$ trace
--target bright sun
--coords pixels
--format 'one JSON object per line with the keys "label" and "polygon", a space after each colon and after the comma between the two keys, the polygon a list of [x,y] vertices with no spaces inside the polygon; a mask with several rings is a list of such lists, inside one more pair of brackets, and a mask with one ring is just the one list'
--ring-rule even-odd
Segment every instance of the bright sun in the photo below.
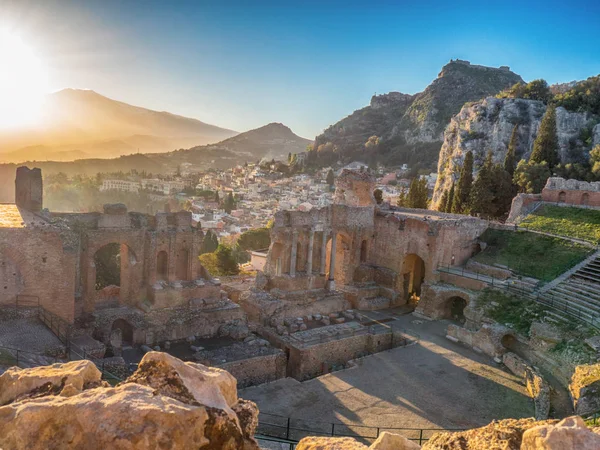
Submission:
{"label": "bright sun", "polygon": [[10,32],[0,29],[0,128],[9,128],[28,125],[35,122],[40,118],[42,103],[48,88],[47,72],[46,68],[28,45],[23,42],[20,37]]}

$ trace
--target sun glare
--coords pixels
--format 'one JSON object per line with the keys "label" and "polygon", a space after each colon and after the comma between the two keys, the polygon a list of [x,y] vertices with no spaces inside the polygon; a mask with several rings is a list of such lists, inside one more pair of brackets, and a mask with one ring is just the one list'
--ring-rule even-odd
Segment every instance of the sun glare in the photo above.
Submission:
{"label": "sun glare", "polygon": [[28,125],[37,121],[40,117],[43,99],[48,89],[47,70],[31,48],[17,35],[5,30],[0,30],[0,128],[10,128]]}

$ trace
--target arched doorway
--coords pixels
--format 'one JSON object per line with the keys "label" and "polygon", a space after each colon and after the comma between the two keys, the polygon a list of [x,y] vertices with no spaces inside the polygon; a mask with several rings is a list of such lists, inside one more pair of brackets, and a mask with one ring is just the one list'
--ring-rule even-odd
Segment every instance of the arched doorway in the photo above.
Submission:
{"label": "arched doorway", "polygon": [[517,347],[517,341],[516,339],[513,335],[507,334],[501,338],[501,344],[503,347],[516,353],[518,352]]}
{"label": "arched doorway", "polygon": [[464,310],[466,307],[468,302],[464,298],[457,296],[453,296],[447,300],[447,306],[448,318],[461,324],[465,323],[466,319],[464,315]]}
{"label": "arched doorway", "polygon": [[167,252],[163,250],[158,252],[157,256],[156,267],[156,274],[157,280],[164,280],[164,281],[168,280],[168,257]]}
{"label": "arched doorway", "polygon": [[98,249],[94,254],[93,258],[94,278],[92,279],[94,284],[96,306],[105,307],[110,307],[115,306],[120,303],[124,303],[128,300],[130,289],[130,284],[131,268],[137,264],[137,259],[134,253],[127,245],[113,242],[105,245]]}
{"label": "arched doorway", "polygon": [[558,201],[560,203],[565,203],[566,199],[566,193],[563,191],[562,190],[559,194]]}
{"label": "arched doorway", "polygon": [[187,249],[181,249],[177,252],[176,259],[176,279],[179,280],[184,280],[184,281],[189,279],[189,253]]}
{"label": "arched doorway", "polygon": [[582,199],[581,204],[585,206],[587,206],[589,203],[589,193],[583,193],[582,195]]}
{"label": "arched doorway", "polygon": [[417,301],[420,297],[422,284],[425,278],[425,265],[423,259],[415,254],[410,254],[405,257],[402,269],[404,299],[410,299],[415,298]]}

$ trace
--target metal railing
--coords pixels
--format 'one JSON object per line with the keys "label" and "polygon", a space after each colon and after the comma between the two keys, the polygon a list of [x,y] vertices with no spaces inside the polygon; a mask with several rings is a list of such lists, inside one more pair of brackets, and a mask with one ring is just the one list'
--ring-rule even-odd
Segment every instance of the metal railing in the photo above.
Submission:
{"label": "metal railing", "polygon": [[541,292],[536,287],[529,290],[512,283],[508,280],[501,280],[489,275],[486,275],[471,271],[465,271],[463,267],[449,266],[439,266],[437,270],[441,272],[476,280],[484,282],[492,287],[506,290],[508,292],[520,295],[537,302],[553,310],[579,320],[597,329],[600,329],[600,314],[596,313],[589,309],[583,309],[564,299],[550,292]]}
{"label": "metal railing", "polygon": [[53,364],[57,362],[66,362],[62,359],[57,357],[49,356],[45,354],[27,351],[16,348],[0,346],[0,365],[5,366],[12,366],[23,367],[24,363],[28,366],[36,366],[30,362],[33,360],[27,356],[37,358],[44,358],[43,364]]}
{"label": "metal railing", "polygon": [[421,428],[399,427],[376,427],[357,424],[349,424],[330,422],[318,422],[266,413],[260,411],[259,416],[259,422],[256,435],[288,442],[296,442],[304,437],[314,436],[350,437],[365,441],[375,441],[383,431],[387,431],[402,435],[408,439],[421,444],[430,439],[433,434],[444,431],[464,431],[464,428]]}

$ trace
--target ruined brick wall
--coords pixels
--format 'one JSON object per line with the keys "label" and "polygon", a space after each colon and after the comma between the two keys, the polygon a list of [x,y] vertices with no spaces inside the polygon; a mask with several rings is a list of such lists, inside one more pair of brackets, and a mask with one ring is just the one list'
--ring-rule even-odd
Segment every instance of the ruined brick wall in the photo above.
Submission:
{"label": "ruined brick wall", "polygon": [[217,366],[227,371],[236,378],[238,389],[250,386],[254,386],[274,381],[286,377],[286,371],[287,359],[285,355],[282,351],[278,350],[276,353],[267,355],[257,356],[241,360],[224,363]]}
{"label": "ruined brick wall", "polygon": [[10,228],[0,229],[0,305],[15,305],[19,298],[23,304],[29,304],[38,300],[41,306],[58,315],[68,322],[74,322],[74,313],[76,266],[77,253],[72,249],[63,247],[64,242],[60,233],[56,230],[33,227],[16,229]]}
{"label": "ruined brick wall", "polygon": [[576,180],[567,180],[557,177],[550,177],[542,191],[542,202],[563,203],[576,206],[600,207],[600,182],[587,182]]}
{"label": "ruined brick wall", "polygon": [[31,169],[27,167],[24,166],[17,168],[15,183],[15,202],[18,206],[27,210],[37,212],[42,210],[43,206],[43,185],[41,169],[37,168]]}

